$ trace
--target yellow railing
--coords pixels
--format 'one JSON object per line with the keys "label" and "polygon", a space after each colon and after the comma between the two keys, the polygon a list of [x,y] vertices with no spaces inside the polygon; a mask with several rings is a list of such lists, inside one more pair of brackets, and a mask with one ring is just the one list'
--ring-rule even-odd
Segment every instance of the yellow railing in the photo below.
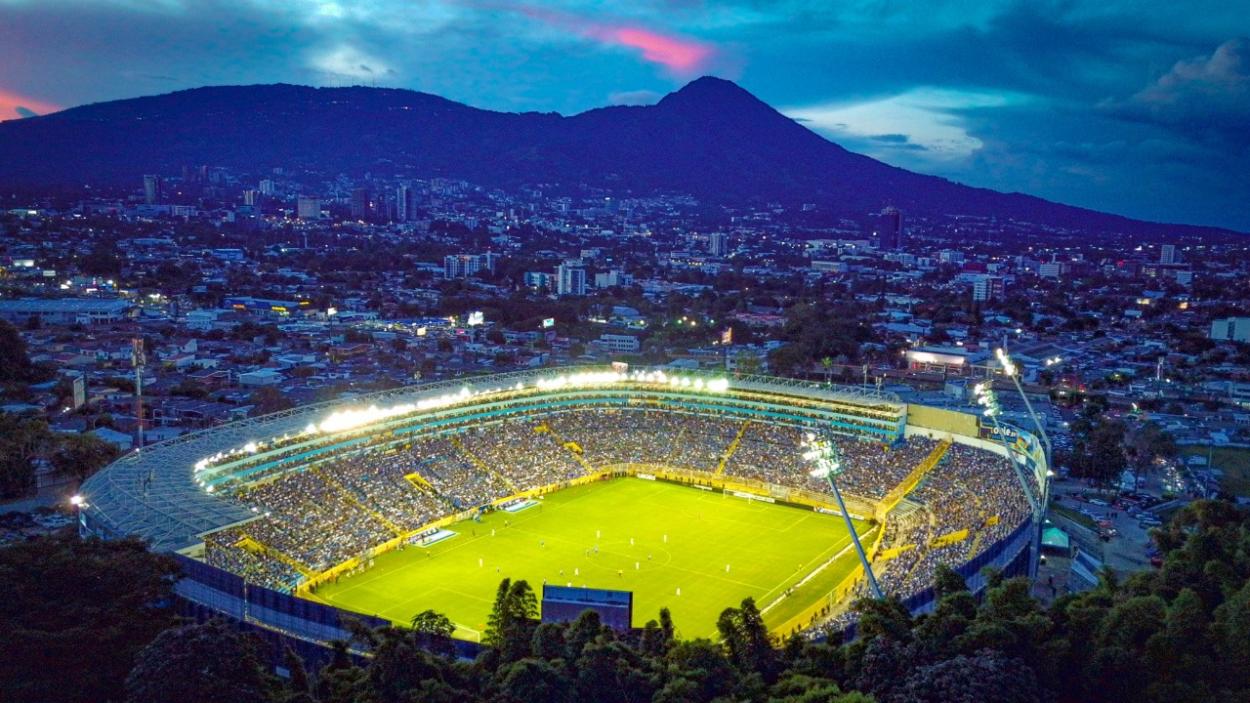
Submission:
{"label": "yellow railing", "polygon": [[888,513],[912,491],[916,488],[922,479],[938,465],[952,444],[950,440],[946,439],[939,443],[924,460],[919,463],[914,469],[877,504],[875,516],[879,521],[883,521]]}
{"label": "yellow railing", "polygon": [[306,578],[314,576],[314,572],[308,567],[292,557],[275,548],[260,541],[246,533],[242,533],[240,540],[234,545],[249,551],[273,558],[290,567]]}
{"label": "yellow railing", "polygon": [[724,475],[728,462],[741,444],[744,435],[749,426],[751,421],[748,420],[743,422],[735,437],[720,460],[715,473],[719,476]]}
{"label": "yellow railing", "polygon": [[551,425],[547,423],[543,423],[534,429],[537,432],[544,432],[550,436],[559,446],[569,452],[573,459],[588,473],[594,473],[598,470],[586,460],[583,454],[581,447],[576,442],[568,441],[564,441]]}
{"label": "yellow railing", "polygon": [[[771,632],[775,637],[784,638],[798,631],[808,628],[823,618],[827,619],[844,611],[850,606],[849,597],[865,578],[863,566],[857,559],[853,569],[832,589],[803,610],[775,627],[771,628]],[[885,530],[877,527],[864,536],[871,536],[871,540],[866,546],[865,553],[871,565],[878,550]]]}
{"label": "yellow railing", "polygon": [[406,480],[416,488],[423,492],[434,492],[433,486],[422,476],[417,471],[404,475],[404,479]]}
{"label": "yellow railing", "polygon": [[965,528],[939,536],[932,540],[929,544],[930,548],[940,548],[961,542],[967,539],[969,534],[969,530]]}

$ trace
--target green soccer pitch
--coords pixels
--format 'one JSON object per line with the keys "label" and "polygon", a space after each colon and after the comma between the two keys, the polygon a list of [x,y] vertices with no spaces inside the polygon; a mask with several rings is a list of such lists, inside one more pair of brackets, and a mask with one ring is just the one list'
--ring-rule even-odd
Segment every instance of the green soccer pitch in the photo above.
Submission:
{"label": "green soccer pitch", "polygon": [[[457,626],[456,637],[477,640],[484,629],[498,584],[504,577],[527,580],[541,600],[542,583],[634,591],[634,626],[658,617],[660,607],[669,607],[680,638],[715,636],[719,612],[751,595],[762,609],[835,555],[837,559],[764,614],[769,627],[778,626],[824,596],[853,569],[857,559],[842,518],[797,508],[753,501],[664,482],[625,478],[578,486],[547,495],[538,505],[517,513],[493,512],[478,522],[466,520],[448,528],[459,534],[427,548],[412,546],[380,555],[368,571],[320,586],[313,598],[342,608],[407,624],[415,614],[428,608],[446,614]],[[870,525],[855,524],[862,537]]]}

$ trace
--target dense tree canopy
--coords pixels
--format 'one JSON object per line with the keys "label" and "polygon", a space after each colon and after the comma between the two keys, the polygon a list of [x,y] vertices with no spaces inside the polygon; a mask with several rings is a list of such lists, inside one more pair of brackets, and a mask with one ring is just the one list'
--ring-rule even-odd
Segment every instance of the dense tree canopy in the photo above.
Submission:
{"label": "dense tree canopy", "polygon": [[38,539],[0,548],[0,640],[4,653],[0,658],[1,697],[7,701],[117,701],[122,699],[122,684],[135,662],[136,653],[174,622],[171,604],[172,588],[177,568],[169,558],[149,553],[141,542],[84,540],[71,537]]}

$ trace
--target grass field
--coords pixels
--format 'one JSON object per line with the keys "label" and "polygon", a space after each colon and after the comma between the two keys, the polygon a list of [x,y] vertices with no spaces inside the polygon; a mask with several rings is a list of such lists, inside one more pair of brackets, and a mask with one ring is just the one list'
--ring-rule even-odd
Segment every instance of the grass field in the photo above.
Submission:
{"label": "grass field", "polygon": [[[680,637],[713,636],[720,611],[752,595],[761,609],[836,554],[838,559],[764,615],[769,626],[779,625],[825,595],[853,568],[857,560],[842,518],[806,510],[741,499],[668,483],[627,478],[575,487],[547,496],[540,505],[515,514],[496,511],[479,522],[466,521],[451,527],[458,535],[427,548],[411,547],[378,556],[370,570],[320,587],[315,598],[340,607],[406,624],[415,613],[429,608],[444,613],[457,624],[457,637],[475,640],[484,629],[498,583],[503,577],[528,580],[540,597],[543,583],[634,591],[634,626],[656,617],[660,607],[670,607]],[[867,525],[856,524],[862,535]]]}

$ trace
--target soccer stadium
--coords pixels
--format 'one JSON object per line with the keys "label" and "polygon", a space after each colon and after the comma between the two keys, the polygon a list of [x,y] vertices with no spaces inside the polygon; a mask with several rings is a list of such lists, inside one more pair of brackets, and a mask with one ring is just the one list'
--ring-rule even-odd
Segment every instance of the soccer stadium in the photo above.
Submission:
{"label": "soccer stadium", "polygon": [[[405,624],[425,609],[447,614],[461,640],[479,640],[501,578],[525,579],[540,593],[545,586],[629,592],[634,628],[669,607],[681,637],[714,636],[719,612],[753,597],[773,633],[824,635],[853,625],[847,606],[876,580],[882,593],[900,597],[914,613],[933,607],[932,581],[938,564],[954,566],[975,590],[984,586],[983,567],[1028,574],[1036,560],[1037,510],[1046,487],[1046,457],[1034,436],[981,415],[907,404],[891,393],[770,377],[626,367],[620,364],[469,377],[303,407],[190,434],[126,455],[83,484],[79,514],[81,532],[108,538],[135,534],[184,564],[178,594],[195,608],[314,643],[342,637],[347,615],[375,624]],[[825,454],[810,451],[818,437]]]}

